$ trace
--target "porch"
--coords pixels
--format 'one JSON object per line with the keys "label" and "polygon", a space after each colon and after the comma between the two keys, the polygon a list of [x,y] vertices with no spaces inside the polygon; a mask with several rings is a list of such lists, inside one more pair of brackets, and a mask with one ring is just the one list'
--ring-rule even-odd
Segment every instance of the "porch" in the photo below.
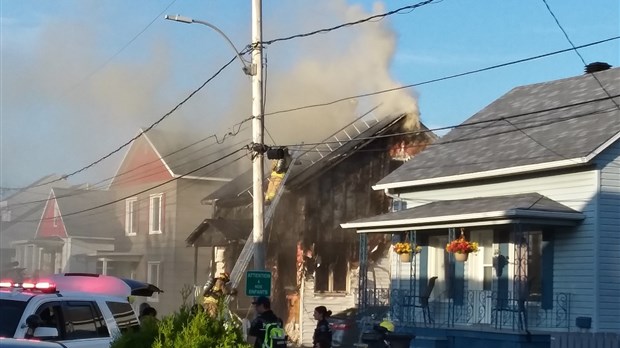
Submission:
{"label": "porch", "polygon": [[[555,281],[554,268],[559,251],[555,243],[557,235],[572,233],[583,218],[582,214],[537,194],[520,195],[437,202],[352,223],[342,226],[357,229],[360,242],[360,269],[358,303],[361,313],[368,306],[387,306],[397,331],[406,332],[416,336],[416,346],[474,347],[479,346],[528,347],[549,347],[552,332],[570,332],[572,296],[569,289],[559,286]],[[389,252],[391,279],[389,286],[375,287],[368,281],[369,234],[382,234],[390,239],[392,244],[403,243],[412,245],[413,253],[403,258],[394,252]],[[477,251],[464,260],[458,258],[446,246],[461,237],[477,245]]]}

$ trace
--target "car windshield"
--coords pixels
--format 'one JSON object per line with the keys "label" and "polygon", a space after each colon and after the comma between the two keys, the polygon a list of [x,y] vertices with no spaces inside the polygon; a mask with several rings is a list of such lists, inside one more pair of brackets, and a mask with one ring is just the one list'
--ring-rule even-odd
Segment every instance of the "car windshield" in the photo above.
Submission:
{"label": "car windshield", "polygon": [[22,301],[6,300],[0,300],[0,307],[1,311],[0,320],[0,337],[13,337],[17,328],[26,306],[27,302]]}

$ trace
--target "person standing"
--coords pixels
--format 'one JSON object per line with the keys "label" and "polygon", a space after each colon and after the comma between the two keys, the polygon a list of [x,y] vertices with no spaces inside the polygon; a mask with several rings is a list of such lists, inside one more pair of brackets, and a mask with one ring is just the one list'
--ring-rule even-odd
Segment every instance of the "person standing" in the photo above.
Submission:
{"label": "person standing", "polygon": [[313,339],[313,348],[332,348],[332,333],[329,322],[327,320],[331,315],[333,311],[327,310],[326,306],[317,306],[314,311],[314,319],[317,320],[317,326],[314,332]]}
{"label": "person standing", "polygon": [[275,324],[282,328],[283,324],[282,320],[276,316],[274,312],[271,309],[270,299],[266,297],[259,297],[251,304],[255,305],[257,316],[252,322],[249,330],[248,335],[255,337],[254,348],[262,348],[266,342],[266,335],[267,327],[271,324]]}

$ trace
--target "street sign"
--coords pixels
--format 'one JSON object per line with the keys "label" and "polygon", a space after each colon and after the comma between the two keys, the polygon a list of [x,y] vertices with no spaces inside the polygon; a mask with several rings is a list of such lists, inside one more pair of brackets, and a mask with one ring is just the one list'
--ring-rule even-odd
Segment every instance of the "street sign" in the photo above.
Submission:
{"label": "street sign", "polygon": [[271,293],[271,272],[267,271],[247,271],[246,276],[246,295],[249,297],[259,297],[261,296],[270,297]]}

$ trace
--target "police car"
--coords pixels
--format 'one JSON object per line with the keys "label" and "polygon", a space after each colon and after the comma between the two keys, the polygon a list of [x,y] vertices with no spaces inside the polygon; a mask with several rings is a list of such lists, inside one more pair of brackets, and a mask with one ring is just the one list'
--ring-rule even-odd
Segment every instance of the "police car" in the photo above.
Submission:
{"label": "police car", "polygon": [[128,301],[128,296],[150,296],[155,292],[163,292],[153,285],[136,281],[93,274],[68,273],[51,276],[47,279],[34,282],[14,283],[10,281],[0,281],[0,337],[23,339],[33,339],[58,342],[67,347],[101,348],[108,347],[115,336],[125,331],[139,328],[139,322],[135,312]]}

